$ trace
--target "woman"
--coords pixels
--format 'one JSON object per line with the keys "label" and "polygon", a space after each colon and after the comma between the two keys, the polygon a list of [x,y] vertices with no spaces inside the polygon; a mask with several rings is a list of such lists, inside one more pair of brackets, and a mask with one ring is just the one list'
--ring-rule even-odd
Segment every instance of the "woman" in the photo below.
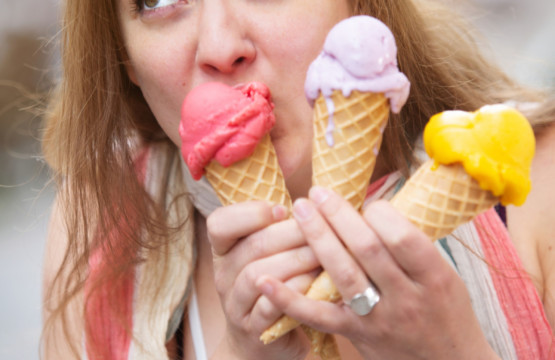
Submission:
{"label": "woman", "polygon": [[[352,14],[369,14],[382,20],[393,30],[399,49],[399,66],[412,82],[411,96],[401,115],[390,118],[374,179],[399,170],[407,176],[418,136],[431,114],[450,109],[474,110],[482,105],[510,100],[542,102],[542,95],[523,91],[477,54],[470,38],[454,20],[432,2],[369,0],[246,1],[122,0],[84,1],[67,1],[64,20],[63,53],[64,76],[54,100],[44,136],[44,151],[60,185],[53,216],[45,264],[45,308],[44,353],[46,358],[79,358],[85,354],[90,359],[177,358],[252,359],[305,359],[309,345],[298,330],[265,347],[257,337],[285,311],[317,328],[344,335],[339,341],[343,358],[439,358],[455,354],[459,358],[495,358],[500,351],[481,329],[463,281],[423,235],[381,201],[368,207],[362,219],[330,192],[313,188],[310,198],[297,200],[292,220],[284,208],[259,202],[247,202],[211,211],[209,190],[190,181],[179,154],[178,124],[181,101],[194,86],[211,80],[233,85],[252,80],[266,82],[272,93],[277,121],[271,135],[292,198],[304,197],[310,188],[311,110],[302,92],[307,65],[317,56],[329,28]],[[341,243],[330,232],[314,235],[315,208],[333,225],[333,214],[325,212],[330,201],[343,210],[338,217],[370,234],[359,243],[376,251],[373,258],[396,273],[395,292],[401,296],[388,296],[387,285],[379,286],[383,297],[370,315],[360,318],[341,305],[315,304],[320,309],[340,317],[319,316],[320,320],[302,315],[312,303],[294,307],[290,301],[307,288],[322,262],[347,300],[367,286],[367,278],[380,279],[379,268],[336,268],[320,250]],[[402,274],[412,275],[419,267],[394,268],[396,252],[386,245],[405,233],[403,244],[417,250],[431,270],[420,269],[424,280],[417,287]],[[541,107],[530,119],[539,122],[553,114]],[[393,229],[379,230],[382,222],[395,222]],[[275,280],[284,281],[293,291],[292,295]],[[337,230],[346,244],[350,234]]]}

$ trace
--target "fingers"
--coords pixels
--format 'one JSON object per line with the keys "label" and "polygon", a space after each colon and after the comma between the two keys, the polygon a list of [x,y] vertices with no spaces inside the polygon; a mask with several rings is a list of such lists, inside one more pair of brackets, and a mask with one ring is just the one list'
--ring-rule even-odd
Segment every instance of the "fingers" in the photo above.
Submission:
{"label": "fingers", "polygon": [[[250,314],[253,330],[257,333],[261,333],[282,316],[283,312],[279,309],[265,296],[261,295],[258,299]],[[284,283],[288,290],[292,291],[298,294],[305,294],[318,272],[314,271],[309,273],[300,275],[286,281]],[[257,286],[257,291],[260,295],[260,291]]]}
{"label": "fingers", "polygon": [[[333,191],[319,187],[313,187],[308,194],[312,202],[304,201],[295,203],[293,214],[306,238],[324,267],[329,272],[342,295],[348,299],[354,295],[353,289],[359,289],[355,293],[362,291],[366,286],[361,287],[360,275],[356,274],[357,270],[344,259],[345,254],[339,248],[341,244],[338,240],[331,241],[335,235],[349,251],[347,255],[356,259],[358,265],[380,290],[397,292],[401,289],[406,289],[407,284],[413,281],[421,282],[430,280],[437,272],[446,271],[447,264],[440,255],[430,239],[386,201],[376,201],[367,206],[362,218],[352,206]],[[316,211],[305,216],[311,209]],[[355,277],[351,282],[346,278]]]}
{"label": "fingers", "polygon": [[240,289],[242,307],[249,309],[258,295],[252,291],[254,282],[257,276],[264,273],[270,273],[282,280],[286,280],[295,274],[307,269],[313,269],[319,265],[312,251],[307,245],[305,240],[294,220],[290,219],[273,224],[245,237],[238,241],[223,255],[215,255],[213,261],[216,286],[220,294],[227,294],[234,288]]}
{"label": "fingers", "polygon": [[238,241],[235,246],[227,251],[226,256],[217,258],[218,265],[223,267],[228,274],[236,274],[247,264],[253,261],[284,251],[290,250],[307,244],[294,220],[290,219],[273,224],[254,233]]}
{"label": "fingers", "polygon": [[448,265],[438,253],[433,243],[424,233],[420,231],[402,215],[389,203],[385,201],[377,201],[370,204],[365,211],[364,216],[369,224],[383,241],[388,251],[398,264],[411,279],[418,282],[424,282],[430,277],[441,273],[447,270]]}
{"label": "fingers", "polygon": [[348,309],[329,302],[312,300],[307,298],[300,293],[292,290],[276,279],[269,276],[261,276],[257,282],[257,287],[273,304],[287,315],[310,327],[326,332],[342,333],[355,330],[348,328],[355,323],[354,318],[356,315]]}
{"label": "fingers", "polygon": [[[370,278],[378,288],[384,291],[393,290],[405,285],[407,279],[390,254],[385,246],[373,230],[353,207],[346,201],[333,191],[319,187],[313,187],[309,193],[310,201],[302,200],[295,203],[293,212],[308,242],[313,248],[323,267],[327,270],[344,299],[350,299],[368,287]],[[306,216],[309,211],[310,215]]]}
{"label": "fingers", "polygon": [[258,261],[255,261],[249,264],[237,275],[229,294],[226,298],[226,302],[230,306],[239,306],[238,310],[240,314],[246,314],[251,310],[260,294],[255,284],[261,274],[267,274],[284,281],[300,274],[310,273],[319,267],[319,263],[310,247],[304,246],[298,248],[276,254]]}
{"label": "fingers", "polygon": [[[305,199],[298,199],[294,204],[293,209],[293,213],[307,241],[311,246],[322,265],[328,272],[334,281],[337,288],[344,298],[351,298],[368,286],[368,280],[366,275],[359,265],[353,258],[341,242],[337,238],[336,234],[318,211],[314,203]],[[348,217],[348,215],[340,212],[344,209],[333,209],[339,213]]]}
{"label": "fingers", "polygon": [[224,255],[227,251],[233,247],[237,240],[271,224],[288,218],[288,212],[287,208],[281,205],[271,205],[267,203],[259,201],[249,201],[218,208],[207,219],[207,230],[209,239],[212,245],[213,250],[216,255]]}
{"label": "fingers", "polygon": [[389,252],[382,237],[377,234],[350,204],[333,191],[319,187],[313,187],[308,195],[317,205],[319,210],[349,250],[351,255],[355,258],[368,277],[378,286],[386,284],[391,288],[397,288],[404,285],[406,280],[405,275]]}

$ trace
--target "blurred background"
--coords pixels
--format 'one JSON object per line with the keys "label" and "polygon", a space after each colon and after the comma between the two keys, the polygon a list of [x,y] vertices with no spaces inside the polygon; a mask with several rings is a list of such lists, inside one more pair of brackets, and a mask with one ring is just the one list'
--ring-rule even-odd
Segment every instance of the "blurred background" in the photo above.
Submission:
{"label": "blurred background", "polygon": [[[41,327],[41,270],[47,225],[54,189],[48,182],[48,170],[41,158],[39,141],[41,124],[40,112],[44,105],[45,95],[59,75],[57,45],[59,0],[0,0],[0,128],[0,360],[38,360],[38,345]],[[555,82],[555,0],[481,0],[451,1],[483,34],[480,42],[506,71],[526,84],[554,88]]]}
{"label": "blurred background", "polygon": [[0,360],[25,360],[38,359],[38,344],[41,328],[41,270],[46,229],[53,193],[52,187],[47,187],[48,172],[40,157],[40,147],[38,141],[40,125],[40,112],[45,94],[56,76],[57,67],[56,42],[52,40],[57,31],[58,0],[22,0],[18,1],[0,0],[0,204]]}
{"label": "blurred background", "polygon": [[553,89],[555,85],[555,34],[555,0],[443,0],[448,1],[459,8],[462,14],[470,20],[480,32],[483,38],[483,45],[506,72],[521,82],[534,86],[547,87]]}

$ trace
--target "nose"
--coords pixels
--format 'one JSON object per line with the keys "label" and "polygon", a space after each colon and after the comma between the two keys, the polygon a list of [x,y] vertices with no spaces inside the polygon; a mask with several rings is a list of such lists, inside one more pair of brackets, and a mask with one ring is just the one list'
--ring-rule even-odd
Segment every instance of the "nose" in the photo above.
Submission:
{"label": "nose", "polygon": [[201,23],[199,27],[197,52],[196,59],[198,66],[204,71],[210,74],[231,74],[248,65],[254,60],[256,53],[255,47],[249,36],[248,27],[238,17],[241,12],[236,7],[233,1],[205,1],[201,17]]}

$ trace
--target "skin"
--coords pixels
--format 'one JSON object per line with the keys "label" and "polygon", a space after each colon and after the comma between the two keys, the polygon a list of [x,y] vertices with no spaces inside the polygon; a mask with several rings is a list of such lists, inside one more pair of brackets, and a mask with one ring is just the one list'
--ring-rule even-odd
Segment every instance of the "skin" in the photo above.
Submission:
{"label": "skin", "polygon": [[[307,67],[319,52],[327,32],[335,23],[349,15],[346,0],[292,0],[236,1],[216,0],[176,1],[153,12],[135,12],[129,0],[119,0],[119,17],[129,59],[127,70],[133,82],[140,87],[157,120],[169,137],[179,146],[178,125],[182,100],[193,87],[208,81],[219,81],[232,85],[254,80],[262,81],[269,86],[275,103],[276,125],[271,136],[291,194],[296,200],[292,218],[285,208],[260,202],[247,202],[219,208],[206,219],[199,216],[196,220],[199,248],[195,282],[208,355],[212,359],[307,359],[308,343],[298,330],[265,347],[258,339],[260,333],[285,313],[317,329],[339,334],[340,351],[344,359],[453,359],[497,359],[486,342],[472,311],[464,284],[425,236],[384,202],[372,203],[361,215],[335,194],[319,187],[311,189],[308,199],[298,197],[307,193],[310,186],[310,165],[312,133],[311,110],[304,97],[303,85]],[[367,287],[369,277],[381,291],[382,300],[368,316],[358,317],[346,305],[315,302],[301,296],[321,266],[328,271],[344,298],[349,299]],[[185,328],[185,359],[195,359],[189,328]]]}
{"label": "skin", "polygon": [[553,181],[555,174],[555,123],[551,123],[536,139],[536,153],[532,164],[531,173],[532,189],[525,203],[521,207],[507,206],[507,213],[508,228],[526,270],[530,274],[544,305],[545,311],[552,328],[555,328],[555,271],[554,267],[555,261],[555,223],[552,216],[552,208],[555,201],[555,194],[553,190]]}
{"label": "skin", "polygon": [[271,133],[271,137],[277,152],[280,164],[291,191],[306,194],[309,184],[311,144],[305,140],[312,137],[311,109],[304,96],[304,78],[309,64],[318,54],[329,29],[336,23],[349,15],[347,1],[327,1],[318,4],[314,1],[225,1],[221,0],[197,1],[169,0],[175,4],[152,11],[134,12],[129,0],[118,0],[120,20],[130,62],[128,69],[131,78],[141,89],[145,98],[162,128],[176,145],[180,145],[178,126],[181,104],[186,94],[197,85],[210,81],[218,81],[231,85],[239,84],[254,80],[263,81],[270,88],[275,106],[276,124]]}
{"label": "skin", "polygon": [[[326,35],[333,25],[349,15],[347,1],[328,0],[242,1],[211,0],[197,1],[169,1],[170,5],[150,11],[135,12],[129,0],[119,0],[119,17],[128,57],[127,71],[134,83],[138,85],[161,127],[176,145],[180,145],[178,129],[182,101],[191,89],[204,82],[217,81],[233,85],[255,80],[264,82],[270,89],[275,106],[276,124],[270,134],[292,197],[307,193],[310,183],[311,143],[305,140],[312,137],[312,111],[304,95],[304,79],[309,63],[319,54]],[[200,230],[199,266],[195,274],[202,322],[209,356],[219,359],[241,358],[290,359],[305,358],[308,350],[306,339],[297,331],[270,346],[263,346],[258,339],[261,332],[275,321],[282,313],[263,297],[253,283],[259,273],[271,274],[298,291],[304,291],[311,282],[319,263],[293,221],[279,223],[279,227],[268,226],[284,219],[288,213],[282,208],[269,208],[267,204],[247,203],[235,209],[240,220],[235,228],[228,227],[229,218],[224,210],[205,226],[204,219],[197,219],[197,229],[206,229],[210,243],[203,236],[204,231]],[[188,330],[185,340],[186,358],[194,358]],[[288,238],[280,241],[270,241],[286,231]],[[268,238],[268,247],[261,245],[261,238]]]}
{"label": "skin", "polygon": [[324,267],[329,273],[343,297],[349,299],[368,285],[367,274],[371,276],[373,282],[380,290],[382,299],[369,315],[361,317],[354,314],[345,304],[334,304],[312,301],[296,293],[269,276],[260,277],[257,284],[266,296],[286,313],[315,328],[327,332],[336,332],[350,339],[365,359],[452,359],[455,353],[457,359],[493,359],[497,358],[483,337],[477,320],[473,315],[470,300],[464,284],[458,275],[440,256],[425,234],[420,232],[385,201],[376,201],[366,208],[362,217],[343,199],[333,192],[318,186],[310,189],[309,198],[296,201],[293,211],[296,221],[309,244]]}
{"label": "skin", "polygon": [[[360,358],[353,349],[353,344],[364,357],[407,358],[416,354],[420,357],[442,359],[457,351],[462,358],[494,357],[483,337],[473,313],[463,284],[422,234],[384,205],[361,215],[333,195],[330,206],[319,208],[304,198],[295,203],[295,219],[285,220],[288,216],[286,209],[254,201],[217,209],[206,221],[197,218],[197,229],[206,229],[207,239],[201,239],[199,266],[196,273],[201,318],[206,332],[208,354],[214,358],[304,359],[308,348],[305,339],[296,331],[267,346],[262,346],[257,337],[284,312],[288,313],[317,328],[347,336],[353,343],[342,343],[342,354],[350,359]],[[127,1],[120,0],[120,20],[129,60],[128,72],[133,82],[139,86],[159,123],[170,138],[179,146],[178,126],[181,102],[189,90],[203,82],[218,81],[233,85],[253,80],[262,81],[269,86],[275,103],[276,125],[270,134],[289,189],[294,198],[307,193],[310,183],[311,142],[306,140],[312,137],[311,109],[304,97],[304,78],[309,64],[317,55],[330,28],[349,14],[347,1],[293,0],[260,2],[212,0],[185,2],[180,1],[153,11],[134,12]],[[392,302],[384,301],[370,317],[359,318],[342,305],[313,303],[299,295],[310,283],[320,263],[329,271],[345,298],[350,298],[367,286],[368,275],[375,279],[385,298],[398,299]],[[378,222],[386,220],[400,224],[392,229],[373,228]],[[416,249],[423,255],[412,264],[405,249]],[[186,358],[193,357],[188,330],[185,338]],[[436,340],[438,334],[447,330],[452,335],[443,341]],[[347,251],[359,249],[367,256],[351,257]],[[335,254],[341,254],[342,261],[336,261]],[[426,325],[431,318],[436,326]],[[336,205],[341,211],[329,211]],[[454,303],[459,311],[451,311]]]}

